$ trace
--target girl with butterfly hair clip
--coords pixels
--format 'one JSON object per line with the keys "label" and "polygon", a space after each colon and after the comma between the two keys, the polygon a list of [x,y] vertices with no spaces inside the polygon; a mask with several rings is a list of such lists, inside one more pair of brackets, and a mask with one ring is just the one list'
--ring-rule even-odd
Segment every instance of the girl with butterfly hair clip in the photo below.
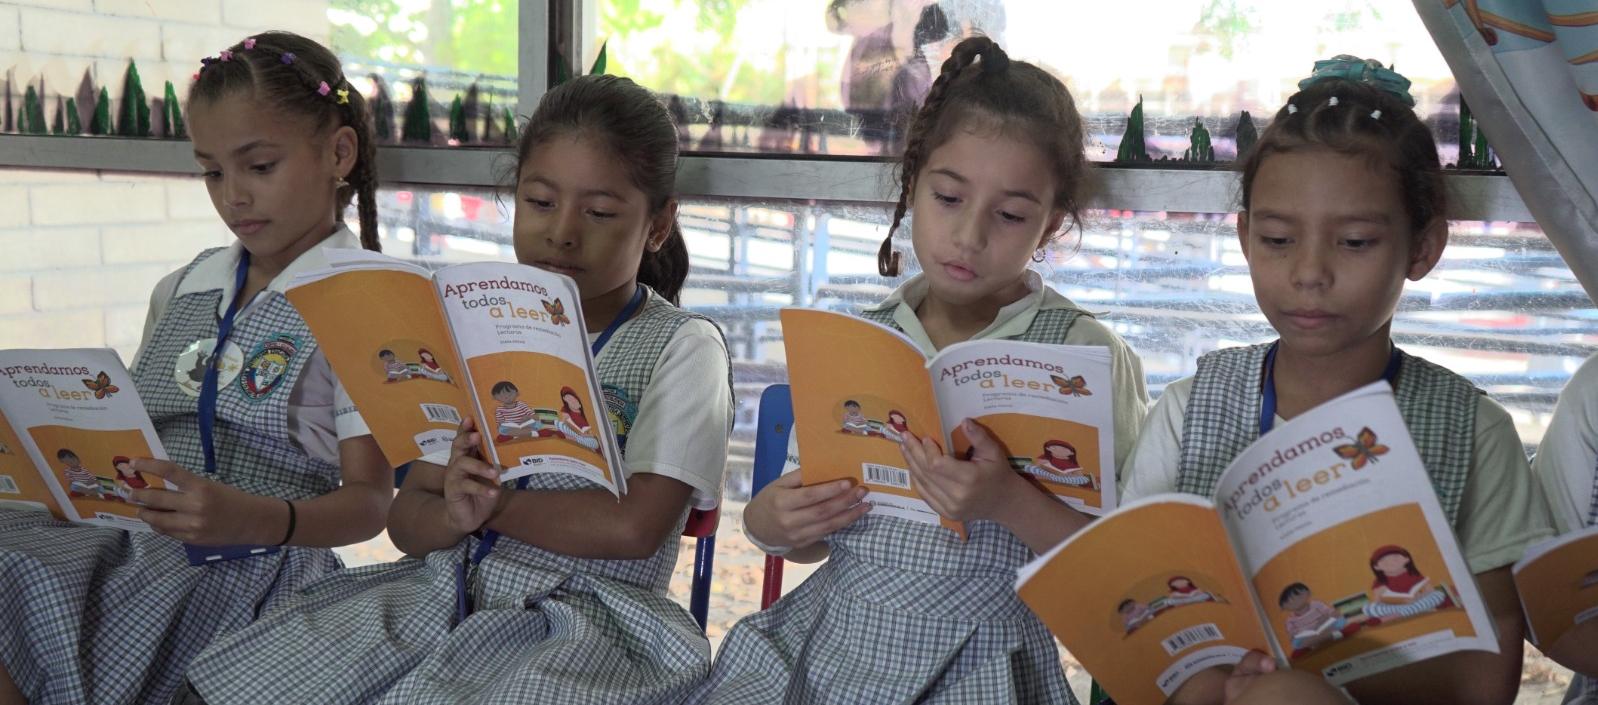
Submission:
{"label": "girl with butterfly hair clip", "polygon": [[[1438,263],[1447,239],[1444,186],[1432,131],[1412,112],[1407,80],[1377,62],[1342,56],[1318,63],[1243,160],[1238,234],[1260,308],[1280,338],[1272,343],[1216,351],[1199,358],[1195,376],[1170,384],[1151,412],[1126,468],[1123,493],[1127,501],[1172,490],[1210,496],[1223,470],[1246,446],[1276,425],[1344,393],[1380,379],[1387,379],[1495,624],[1501,653],[1463,652],[1430,659],[1353,682],[1348,688],[1361,703],[1509,703],[1518,689],[1524,624],[1509,569],[1527,545],[1552,534],[1546,503],[1528,467],[1510,415],[1460,375],[1396,348],[1391,337],[1392,319],[1406,280],[1420,280]],[[1219,703],[1224,673],[1213,670],[1191,678],[1172,698],[1172,703]],[[1354,445],[1375,446],[1374,435]]]}
{"label": "girl with butterfly hair clip", "polygon": [[295,602],[213,645],[190,669],[196,690],[211,703],[678,703],[709,671],[709,643],[689,613],[667,595],[690,509],[712,510],[720,498],[732,419],[730,362],[716,324],[676,306],[690,264],[675,213],[678,134],[665,107],[652,92],[623,77],[593,74],[568,81],[545,93],[522,133],[515,171],[514,245],[519,262],[571,276],[580,294],[585,325],[603,398],[562,403],[572,430],[609,421],[621,444],[627,491],[619,500],[609,489],[574,475],[539,472],[502,486],[501,473],[478,456],[482,430],[465,421],[450,450],[411,464],[387,524],[396,546],[414,558],[341,572],[303,590]]}
{"label": "girl with butterfly hair clip", "polygon": [[[165,479],[182,491],[131,487],[127,493],[153,534],[53,525],[0,534],[0,581],[20,588],[0,606],[0,663],[23,697],[33,703],[165,703],[178,691],[192,658],[217,636],[243,627],[297,589],[342,566],[330,548],[364,541],[380,533],[393,491],[392,472],[302,319],[281,293],[297,272],[326,267],[325,247],[377,249],[375,153],[367,104],[343,77],[339,61],[327,48],[293,33],[269,32],[255,35],[202,62],[189,87],[187,108],[195,156],[216,213],[238,239],[229,247],[207,251],[156,285],[132,376],[171,461],[134,458],[130,467],[138,475]],[[361,236],[343,225],[343,212],[357,199]]]}
{"label": "girl with butterfly hair clip", "polygon": [[[694,701],[710,703],[933,702],[1072,702],[1053,637],[1014,593],[1015,569],[1088,523],[1087,517],[1042,491],[1012,466],[1008,452],[977,423],[966,420],[963,431],[974,443],[970,460],[955,459],[929,440],[904,432],[901,447],[916,487],[935,512],[966,524],[966,540],[944,528],[869,511],[864,489],[841,482],[805,487],[793,471],[764,488],[745,509],[746,533],[762,548],[800,562],[828,561],[792,593],[735,626],[721,647],[713,674]],[[992,339],[1107,346],[1112,359],[1116,449],[1112,458],[1121,458],[1134,439],[1148,399],[1139,359],[1115,333],[1050,287],[1028,265],[1042,261],[1045,246],[1079,221],[1088,174],[1080,116],[1065,85],[1038,66],[1012,60],[989,37],[973,37],[956,45],[909,129],[901,170],[902,187],[892,231],[912,212],[911,241],[923,270],[861,316],[901,330],[927,354],[962,340]],[[891,235],[882,245],[878,266],[885,277],[900,273]]]}
{"label": "girl with butterfly hair clip", "polygon": [[[1535,458],[1534,470],[1546,492],[1558,530],[1562,534],[1598,526],[1598,355],[1587,360],[1574,374],[1561,394]],[[1598,705],[1598,619],[1591,619],[1571,628],[1558,642],[1539,644],[1547,655],[1576,673],[1564,702],[1568,705]]]}

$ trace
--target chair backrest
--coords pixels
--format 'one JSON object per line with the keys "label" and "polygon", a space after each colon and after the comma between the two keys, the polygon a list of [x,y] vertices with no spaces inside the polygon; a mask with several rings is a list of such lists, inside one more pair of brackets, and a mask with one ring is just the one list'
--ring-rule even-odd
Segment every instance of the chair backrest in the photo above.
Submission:
{"label": "chair backrest", "polygon": [[[768,484],[780,476],[786,464],[794,413],[792,406],[790,385],[774,384],[767,387],[761,395],[757,416],[756,442],[751,495],[757,494]],[[781,557],[767,555],[765,561],[761,606],[764,610],[780,596],[782,585],[783,561]]]}

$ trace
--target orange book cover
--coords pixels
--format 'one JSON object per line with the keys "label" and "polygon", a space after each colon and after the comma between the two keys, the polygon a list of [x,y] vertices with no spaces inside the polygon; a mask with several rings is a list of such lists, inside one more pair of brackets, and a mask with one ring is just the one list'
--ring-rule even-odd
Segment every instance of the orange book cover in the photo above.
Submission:
{"label": "orange book cover", "polygon": [[139,506],[132,501],[132,489],[173,488],[162,479],[143,475],[132,468],[131,461],[138,458],[167,458],[128,372],[113,350],[68,349],[64,350],[0,350],[0,470],[0,502],[47,511],[63,520],[144,532],[150,528],[138,519]]}
{"label": "orange book cover", "polygon": [[1005,446],[1013,467],[1044,491],[1085,513],[1098,514],[1115,507],[1115,495],[1109,353],[1104,347],[1052,346],[1003,340],[973,341],[950,346],[928,359],[911,340],[896,331],[858,317],[827,311],[791,308],[781,312],[803,482],[808,485],[846,478],[866,486],[873,511],[925,523],[940,523],[960,533],[958,524],[942,520],[918,495],[898,444],[905,433],[932,438],[956,455],[969,453],[970,443],[957,428],[967,417],[983,425]]}
{"label": "orange book cover", "polygon": [[610,488],[617,496],[625,492],[625,476],[584,331],[580,301],[574,282],[561,275],[514,263],[479,263],[449,266],[435,272],[377,253],[330,251],[330,268],[298,276],[286,294],[301,313],[389,461],[396,465],[449,450],[463,416],[473,417],[483,438],[482,457],[507,469],[505,481],[540,472],[572,473]]}
{"label": "orange book cover", "polygon": [[1598,525],[1551,539],[1529,548],[1525,557],[1513,566],[1513,574],[1530,630],[1530,641],[1539,646],[1551,646],[1575,626],[1598,618]]}
{"label": "orange book cover", "polygon": [[1152,496],[1129,504],[1076,534],[1019,572],[1017,592],[1119,703],[1162,703],[1193,674],[1208,667],[1233,664],[1250,648],[1274,654],[1280,663],[1323,676],[1336,685],[1439,655],[1464,650],[1498,651],[1492,623],[1387,385],[1381,381],[1331,401],[1276,427],[1240,454],[1222,475],[1212,498],[1176,494]]}

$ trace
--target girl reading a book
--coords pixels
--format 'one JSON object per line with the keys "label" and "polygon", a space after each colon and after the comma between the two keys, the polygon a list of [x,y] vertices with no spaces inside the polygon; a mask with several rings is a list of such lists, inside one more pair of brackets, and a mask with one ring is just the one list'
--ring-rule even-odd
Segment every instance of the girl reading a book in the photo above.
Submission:
{"label": "girl reading a book", "polygon": [[1076,460],[1076,449],[1068,442],[1056,439],[1045,442],[1041,454],[1023,468],[1023,472],[1047,481],[1074,486],[1088,486],[1092,484],[1092,477],[1081,472],[1081,467]]}
{"label": "girl reading a book", "polygon": [[887,422],[883,429],[884,436],[895,442],[900,442],[910,430],[908,424],[907,419],[903,413],[897,410],[890,410]]}
{"label": "girl reading a book", "polygon": [[291,604],[211,647],[191,671],[196,688],[209,702],[360,703],[377,702],[678,703],[709,669],[709,644],[687,611],[668,597],[667,590],[689,509],[712,509],[720,499],[732,413],[729,359],[717,326],[675,305],[690,266],[677,222],[674,192],[679,138],[667,111],[653,94],[624,77],[594,74],[563,83],[544,95],[520,138],[515,173],[514,243],[518,261],[574,278],[605,399],[617,400],[605,413],[578,408],[596,423],[609,418],[623,436],[627,491],[619,501],[609,490],[571,474],[538,473],[502,486],[501,472],[477,455],[483,430],[464,422],[450,452],[413,463],[390,513],[389,535],[411,559],[341,572],[302,591]]}
{"label": "girl reading a book", "polygon": [[[1574,374],[1561,394],[1536,456],[1534,470],[1546,492],[1559,533],[1567,533],[1598,525],[1598,355],[1587,360]],[[1555,643],[1541,645],[1547,655],[1576,673],[1566,697],[1566,705],[1598,705],[1598,619],[1590,619],[1571,628]],[[1590,589],[1596,571],[1583,581],[1583,587]]]}
{"label": "girl reading a book", "polygon": [[[52,524],[0,534],[0,581],[21,590],[0,603],[0,660],[22,694],[32,703],[166,703],[179,688],[192,659],[212,638],[243,627],[296,589],[341,566],[330,547],[365,541],[381,531],[393,490],[392,470],[335,377],[315,338],[282,293],[295,273],[327,266],[323,247],[377,249],[375,154],[368,108],[329,49],[296,34],[269,31],[246,39],[201,63],[190,87],[188,108],[194,152],[216,213],[238,239],[232,246],[202,253],[193,262],[156,285],[132,376],[171,462],[134,458],[132,469],[149,479],[162,478],[182,491],[137,487],[128,493],[154,534]],[[231,357],[256,370],[248,385],[237,372],[213,364]],[[343,226],[343,212],[357,200],[361,237]],[[208,361],[191,387],[188,373],[198,352]],[[278,547],[254,555],[247,547]]]}
{"label": "girl reading a book", "polygon": [[[971,461],[958,460],[906,431],[902,444],[917,487],[939,515],[965,522],[967,540],[940,526],[869,512],[864,489],[842,481],[804,488],[793,471],[763,489],[745,510],[746,531],[762,548],[800,562],[828,561],[789,596],[736,624],[721,647],[713,674],[696,699],[707,703],[971,701],[1072,702],[1051,634],[1014,594],[1015,569],[1088,522],[1087,518],[1045,493],[1014,470],[1004,449],[978,425],[967,420],[964,433],[975,443]],[[910,240],[923,270],[861,315],[904,332],[927,354],[963,340],[996,339],[1107,346],[1113,358],[1116,443],[1129,448],[1147,400],[1140,361],[1115,333],[1045,283],[1028,265],[1044,260],[1048,243],[1079,222],[1083,184],[1089,177],[1080,116],[1061,81],[1034,65],[1010,59],[992,39],[977,37],[964,40],[952,52],[909,130],[901,169],[902,187],[893,230],[912,212]],[[891,235],[878,258],[884,276],[900,273]]]}
{"label": "girl reading a book", "polygon": [[1169,591],[1164,604],[1166,608],[1212,601],[1216,599],[1211,593],[1200,589],[1188,578],[1184,576],[1175,576],[1167,580]]}
{"label": "girl reading a book", "polygon": [[430,379],[446,382],[450,381],[448,374],[444,371],[434,355],[427,348],[420,348],[417,352],[422,375]]}
{"label": "girl reading a book", "polygon": [[569,387],[563,387],[560,392],[562,407],[559,413],[557,427],[566,438],[591,450],[598,450],[598,439],[594,437],[592,428],[583,409],[582,403],[574,390]]}
{"label": "girl reading a book", "polygon": [[1410,617],[1450,606],[1452,602],[1444,589],[1435,585],[1417,569],[1410,553],[1402,547],[1391,545],[1376,549],[1371,558],[1370,568],[1375,578],[1371,586],[1370,601],[1363,606],[1362,611],[1368,619],[1367,624],[1373,626],[1381,621]]}
{"label": "girl reading a book", "polygon": [[[1439,262],[1448,236],[1444,185],[1431,129],[1414,114],[1407,79],[1375,62],[1344,56],[1320,62],[1283,106],[1243,162],[1238,234],[1259,306],[1279,338],[1273,343],[1216,351],[1199,358],[1195,376],[1170,384],[1151,412],[1125,471],[1124,497],[1129,500],[1174,490],[1210,497],[1222,472],[1245,447],[1276,425],[1356,388],[1384,379],[1394,387],[1396,400],[1497,627],[1501,653],[1466,652],[1437,657],[1353,682],[1349,688],[1362,703],[1508,703],[1519,684],[1523,623],[1509,569],[1528,544],[1552,534],[1546,504],[1530,472],[1512,421],[1506,411],[1457,374],[1396,348],[1391,335],[1393,317],[1406,280],[1420,280]],[[1209,671],[1190,679],[1173,697],[1173,703],[1219,703],[1224,673]]]}

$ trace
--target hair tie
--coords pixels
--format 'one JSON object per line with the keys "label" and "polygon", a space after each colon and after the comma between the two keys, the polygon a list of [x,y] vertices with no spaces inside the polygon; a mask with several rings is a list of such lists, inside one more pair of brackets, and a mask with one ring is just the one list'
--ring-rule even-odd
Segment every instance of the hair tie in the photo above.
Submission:
{"label": "hair tie", "polygon": [[291,52],[285,52],[280,55],[280,59],[283,64],[288,65],[293,64],[297,58],[295,54]]}
{"label": "hair tie", "polygon": [[1414,107],[1415,101],[1409,90],[1412,81],[1373,59],[1366,59],[1344,54],[1328,59],[1316,61],[1310,76],[1300,81],[1298,87],[1302,91],[1317,83],[1327,80],[1344,80],[1368,85],[1391,95],[1410,107]]}
{"label": "hair tie", "polygon": [[1339,103],[1339,99],[1335,96],[1331,96],[1328,101],[1328,107],[1336,107]]}
{"label": "hair tie", "polygon": [[233,52],[226,50],[222,50],[219,54],[220,61],[227,62],[231,60],[233,56]]}
{"label": "hair tie", "polygon": [[337,99],[337,103],[340,105],[345,105],[349,104],[349,90],[346,88],[341,88],[336,91]]}
{"label": "hair tie", "polygon": [[1289,103],[1286,107],[1287,113],[1290,115],[1295,114],[1299,111],[1296,105]]}
{"label": "hair tie", "polygon": [[1011,60],[996,43],[991,43],[977,54],[981,61],[981,67],[984,72],[990,71],[1000,73],[1007,71]]}
{"label": "hair tie", "polygon": [[321,81],[316,90],[318,94],[325,97],[329,94],[331,90],[329,84],[325,81]]}
{"label": "hair tie", "polygon": [[1377,109],[1372,111],[1370,115],[1371,119],[1379,120],[1383,112],[1379,109]]}
{"label": "hair tie", "polygon": [[249,37],[243,41],[242,45],[245,50],[253,50],[256,45],[256,39],[253,37]]}

